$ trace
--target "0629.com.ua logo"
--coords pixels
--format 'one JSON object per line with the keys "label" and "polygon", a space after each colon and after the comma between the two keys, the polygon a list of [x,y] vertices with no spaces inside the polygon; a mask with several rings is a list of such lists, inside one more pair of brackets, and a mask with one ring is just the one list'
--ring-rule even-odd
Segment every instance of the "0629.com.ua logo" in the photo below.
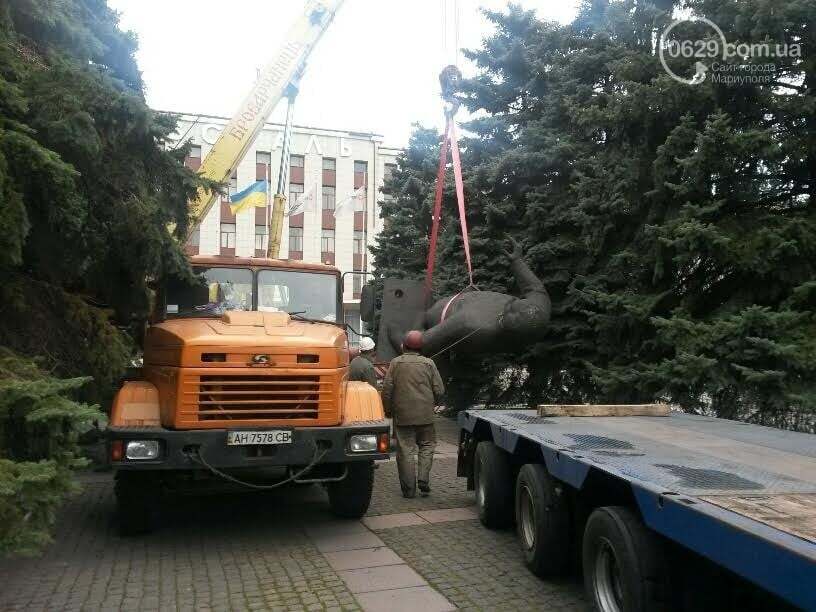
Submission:
{"label": "0629.com.ua logo", "polygon": [[[735,85],[769,83],[773,81],[777,65],[772,60],[785,57],[796,58],[801,57],[801,43],[779,43],[771,41],[733,43],[727,40],[722,30],[712,21],[704,17],[693,17],[674,20],[662,33],[658,45],[660,62],[667,74],[676,81],[689,85],[698,85],[710,77],[711,82]],[[707,32],[694,38],[682,36],[679,26],[689,26],[693,24],[702,25]],[[684,75],[676,72],[679,63],[683,64]],[[678,62],[681,58],[689,61]]]}

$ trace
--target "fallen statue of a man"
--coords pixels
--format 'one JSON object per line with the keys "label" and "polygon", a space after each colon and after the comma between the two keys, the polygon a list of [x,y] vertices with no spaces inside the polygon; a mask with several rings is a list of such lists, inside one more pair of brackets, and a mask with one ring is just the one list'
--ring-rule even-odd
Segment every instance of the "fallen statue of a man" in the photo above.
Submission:
{"label": "fallen statue of a man", "polygon": [[426,311],[422,336],[422,355],[433,356],[450,348],[466,353],[511,352],[539,341],[545,332],[551,313],[551,302],[546,288],[523,260],[521,246],[510,238],[511,249],[505,251],[511,260],[511,270],[522,293],[521,297],[490,291],[482,291],[470,288],[456,295],[439,299]]}

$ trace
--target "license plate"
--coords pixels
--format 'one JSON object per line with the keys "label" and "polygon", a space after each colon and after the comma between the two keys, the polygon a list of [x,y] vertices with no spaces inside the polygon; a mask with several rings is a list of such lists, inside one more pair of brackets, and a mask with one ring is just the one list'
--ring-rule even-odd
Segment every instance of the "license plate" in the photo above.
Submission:
{"label": "license plate", "polygon": [[259,445],[288,444],[292,443],[292,431],[282,430],[270,430],[266,431],[232,431],[228,432],[227,441],[227,445]]}

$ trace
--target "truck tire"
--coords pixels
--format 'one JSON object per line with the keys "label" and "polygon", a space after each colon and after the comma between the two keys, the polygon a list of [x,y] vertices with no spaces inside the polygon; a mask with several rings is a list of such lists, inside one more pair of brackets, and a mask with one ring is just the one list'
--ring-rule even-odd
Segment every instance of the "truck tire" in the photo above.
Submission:
{"label": "truck tire", "polygon": [[646,612],[669,609],[665,553],[664,548],[658,536],[648,529],[634,512],[628,508],[620,506],[608,506],[594,510],[587,521],[583,539],[582,561],[586,594],[593,609],[602,612]]}
{"label": "truck tire", "polygon": [[512,471],[508,455],[493,443],[488,441],[482,441],[477,445],[474,461],[474,481],[479,519],[484,526],[493,529],[505,527],[513,522],[513,484]]}
{"label": "truck tire", "polygon": [[373,462],[361,462],[348,462],[346,476],[342,481],[328,483],[327,487],[332,513],[341,518],[361,518],[366,512],[370,504],[373,487],[374,469]]}
{"label": "truck tire", "polygon": [[116,475],[114,490],[116,499],[119,530],[122,535],[129,536],[149,533],[157,527],[159,522],[161,503],[161,486],[157,475],[147,472],[141,472],[119,471]]}
{"label": "truck tire", "polygon": [[525,563],[530,571],[541,577],[566,573],[570,567],[570,511],[561,485],[551,477],[544,466],[539,464],[526,464],[521,469],[516,480],[515,502],[517,531]]}

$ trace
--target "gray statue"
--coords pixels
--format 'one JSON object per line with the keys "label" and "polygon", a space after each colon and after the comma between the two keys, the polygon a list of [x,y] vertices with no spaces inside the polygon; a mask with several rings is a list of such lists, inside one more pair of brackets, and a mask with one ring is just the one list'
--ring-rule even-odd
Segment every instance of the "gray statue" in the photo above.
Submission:
{"label": "gray statue", "polygon": [[543,337],[551,314],[551,302],[544,284],[534,274],[523,260],[521,246],[510,238],[511,249],[505,250],[511,261],[511,270],[521,291],[521,297],[490,291],[480,291],[470,287],[460,294],[439,299],[425,312],[422,353],[427,356],[433,356],[450,348],[460,352],[475,353],[508,352],[535,343]]}

